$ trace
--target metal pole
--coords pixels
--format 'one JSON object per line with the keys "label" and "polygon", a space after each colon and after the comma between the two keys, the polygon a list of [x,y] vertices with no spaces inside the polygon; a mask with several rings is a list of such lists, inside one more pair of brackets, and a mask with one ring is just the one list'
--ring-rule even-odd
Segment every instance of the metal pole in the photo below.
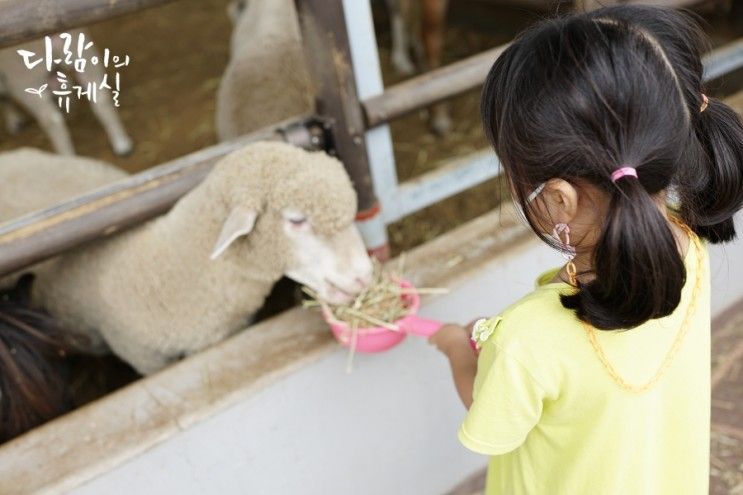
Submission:
{"label": "metal pole", "polygon": [[222,143],[190,154],[48,209],[30,214],[0,225],[0,275],[9,273],[103,236],[109,235],[165,212],[181,197],[198,184],[221,157],[251,142],[266,140],[283,140],[308,149],[323,149],[325,144],[323,124],[315,119],[297,119],[285,124],[262,129],[233,141]]}
{"label": "metal pole", "polygon": [[82,26],[170,2],[174,0],[47,0],[43,1],[25,0],[0,0],[0,48],[13,45],[29,40],[38,38],[44,35]]}
{"label": "metal pole", "polygon": [[707,81],[717,78],[740,68],[743,63],[743,38],[739,38],[712,51],[703,57],[704,67],[704,80]]}
{"label": "metal pole", "polygon": [[493,63],[508,45],[503,45],[446,66],[409,79],[390,87],[383,93],[363,101],[366,117],[367,126],[371,128],[417,110],[477,87],[482,84]]}
{"label": "metal pole", "polygon": [[[299,14],[306,60],[315,82],[317,110],[318,114],[331,120],[332,145],[338,156],[344,163],[353,182],[358,196],[358,208],[357,221],[367,225],[380,215],[380,208],[373,187],[364,135],[365,123],[354,76],[354,65],[349,44],[343,0],[294,0]],[[365,239],[368,249],[379,257],[386,258],[389,252],[384,231],[380,237],[379,228],[385,228],[380,222],[377,231],[371,236],[366,231]]]}
{"label": "metal pole", "polygon": [[[391,133],[388,125],[382,125],[365,132],[366,147],[373,187],[381,206],[381,211],[367,219],[357,219],[357,226],[366,240],[368,246],[383,246],[382,252],[373,252],[379,258],[386,259],[389,255],[386,225],[385,220],[389,206],[397,193],[398,183]],[[359,98],[364,99],[383,93],[384,88],[370,1],[366,0],[344,0],[344,9],[351,56],[354,62],[354,72]]]}

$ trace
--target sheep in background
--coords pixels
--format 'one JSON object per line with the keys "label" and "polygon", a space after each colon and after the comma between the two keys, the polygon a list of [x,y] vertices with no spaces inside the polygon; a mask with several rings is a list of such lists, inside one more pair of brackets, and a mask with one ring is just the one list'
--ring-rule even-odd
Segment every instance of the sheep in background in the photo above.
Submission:
{"label": "sheep in background", "polygon": [[[260,308],[275,282],[285,275],[316,290],[322,298],[339,303],[347,302],[370,282],[372,266],[354,222],[357,197],[341,163],[322,152],[311,153],[284,143],[255,143],[223,157],[203,182],[179,200],[167,214],[131,229],[54,258],[34,270],[36,277],[32,295],[33,301],[60,320],[61,326],[82,331],[90,345],[89,352],[101,352],[110,349],[144,375],[154,372],[173,361],[219,341],[245,327],[251,316]],[[23,173],[34,180],[35,188],[52,192],[58,184],[70,184],[80,171],[71,172],[67,166],[75,160],[29,149],[0,154],[0,182],[3,186],[3,206],[16,205],[9,213],[0,208],[0,221],[18,216],[30,191],[7,185],[6,180]],[[103,164],[85,160],[79,168],[90,165],[96,175]],[[79,192],[87,191],[89,183],[84,183]],[[35,203],[24,211],[40,207]]]}
{"label": "sheep in background", "polygon": [[228,140],[280,121],[302,114],[308,114],[314,112],[314,93],[302,48],[298,17],[292,0],[253,0],[247,3],[243,0],[229,4],[228,13],[233,22],[234,28],[231,39],[231,56],[217,92],[216,113],[216,129],[220,141]]}
{"label": "sheep in background", "polygon": [[126,172],[110,164],[96,159],[78,156],[66,156],[56,155],[31,148],[21,148],[14,150],[0,153],[0,223],[13,220],[27,213],[47,208],[128,176]]}
{"label": "sheep in background", "polygon": [[[42,57],[45,52],[44,39],[39,39],[14,47],[0,49],[0,104],[9,133],[16,134],[24,123],[24,117],[13,105],[13,101],[25,109],[39,124],[51,141],[54,149],[57,153],[65,155],[75,155],[74,147],[62,112],[56,104],[56,98],[51,92],[50,88],[58,84],[54,74],[47,72],[45,65],[41,63],[32,69],[27,68],[16,50],[23,49],[31,51]],[[133,144],[118,116],[110,91],[97,91],[97,102],[90,102],[91,109],[107,133],[112,150],[118,155],[126,155],[132,151]],[[89,82],[95,84],[99,83],[104,77],[105,69],[100,63],[96,65],[88,63],[84,72],[69,71],[82,87],[86,87]],[[63,40],[58,36],[51,36],[53,57],[64,59]],[[24,92],[28,87],[37,89],[46,84],[50,85],[40,96]],[[70,30],[69,33],[74,41],[82,32],[88,41],[92,38],[85,30]],[[85,52],[89,58],[95,56],[101,59],[94,45]],[[63,66],[55,69],[63,70]]]}
{"label": "sheep in background", "polygon": [[[216,111],[216,128],[219,141],[229,140],[279,121],[314,111],[314,90],[304,57],[298,17],[293,0],[235,0],[228,5],[228,14],[234,26],[231,42],[231,56],[217,92]],[[430,69],[440,66],[447,0],[388,0],[393,36],[393,62],[396,68],[404,72],[415,69],[409,57],[410,48],[405,29],[417,25],[412,31],[414,40],[423,40],[425,57],[421,57],[421,64]],[[445,104],[440,102],[430,108],[430,127],[438,134],[445,134],[451,127],[451,120]],[[418,9],[408,8],[414,2],[422,3],[423,12],[417,16]]]}
{"label": "sheep in background", "polygon": [[[103,186],[127,177],[127,173],[111,164],[88,157],[56,155],[25,147],[10,151],[0,153],[0,224],[14,220],[28,213],[39,211],[52,207]],[[0,277],[0,289],[8,289],[17,283],[19,273]],[[45,269],[54,260],[47,260],[34,265],[33,270],[38,273]]]}

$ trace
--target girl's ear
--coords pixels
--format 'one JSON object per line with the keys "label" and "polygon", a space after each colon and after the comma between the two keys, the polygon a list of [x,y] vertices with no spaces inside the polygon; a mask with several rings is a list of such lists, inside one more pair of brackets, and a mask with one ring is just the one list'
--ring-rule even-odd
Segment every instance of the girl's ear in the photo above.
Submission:
{"label": "girl's ear", "polygon": [[548,180],[542,193],[542,201],[537,202],[539,211],[545,219],[552,223],[563,223],[570,224],[574,219],[578,212],[578,191],[571,183],[558,178]]}

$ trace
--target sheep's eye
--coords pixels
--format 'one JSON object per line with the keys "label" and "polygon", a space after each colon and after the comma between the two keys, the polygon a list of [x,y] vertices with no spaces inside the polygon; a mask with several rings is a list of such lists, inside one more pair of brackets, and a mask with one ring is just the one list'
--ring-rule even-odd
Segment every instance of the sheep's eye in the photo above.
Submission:
{"label": "sheep's eye", "polygon": [[299,217],[301,218],[290,218],[288,219],[292,226],[299,226],[303,225],[307,222],[307,218],[303,217]]}

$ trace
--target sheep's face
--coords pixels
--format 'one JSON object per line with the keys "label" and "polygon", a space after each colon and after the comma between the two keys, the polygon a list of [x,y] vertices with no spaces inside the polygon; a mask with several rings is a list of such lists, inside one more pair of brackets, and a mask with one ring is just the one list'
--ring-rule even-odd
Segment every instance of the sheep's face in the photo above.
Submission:
{"label": "sheep's face", "polygon": [[[235,242],[246,236],[253,235],[264,236],[272,241],[267,245],[275,258],[283,258],[283,271],[286,276],[315,290],[322,299],[334,304],[346,304],[370,283],[373,268],[360,235],[352,222],[334,232],[318,232],[307,215],[295,209],[286,209],[273,213],[266,213],[263,222],[255,210],[238,206],[228,215],[211,255],[211,259],[217,259]],[[256,252],[251,252],[250,257],[256,256]],[[233,254],[241,255],[239,249]],[[250,234],[256,229],[260,232]]]}
{"label": "sheep's face", "polygon": [[342,163],[322,152],[308,152],[285,143],[254,143],[222,159],[211,176],[214,186],[214,196],[222,195],[227,201],[226,219],[222,220],[221,231],[212,249],[212,260],[227,255],[233,268],[239,266],[243,257],[254,278],[260,274],[263,280],[284,275],[315,290],[322,299],[339,304],[347,303],[371,281],[372,265],[354,221],[357,207],[357,197],[350,179]]}
{"label": "sheep's face", "polygon": [[352,223],[334,233],[322,234],[314,229],[310,218],[298,210],[287,209],[282,212],[283,233],[288,241],[289,258],[285,272],[286,276],[315,290],[321,299],[334,304],[344,304],[349,302],[370,283],[373,268],[360,235],[358,231]]}

